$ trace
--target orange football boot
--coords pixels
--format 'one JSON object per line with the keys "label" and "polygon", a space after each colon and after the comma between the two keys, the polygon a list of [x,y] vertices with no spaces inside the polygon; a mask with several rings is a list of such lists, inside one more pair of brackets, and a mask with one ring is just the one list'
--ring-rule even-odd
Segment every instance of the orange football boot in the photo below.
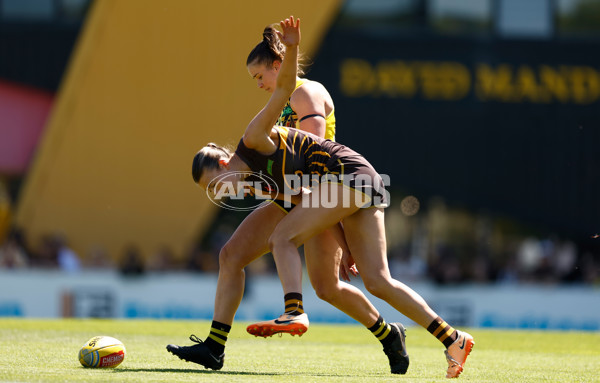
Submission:
{"label": "orange football boot", "polygon": [[247,332],[255,336],[270,337],[276,334],[288,333],[292,335],[297,335],[301,336],[308,330],[309,324],[308,315],[304,313],[296,316],[285,313],[276,319],[260,322],[247,326]]}
{"label": "orange football boot", "polygon": [[471,351],[475,343],[473,337],[468,333],[457,330],[458,334],[457,340],[448,347],[445,353],[448,365],[446,378],[458,378],[462,371],[467,358]]}

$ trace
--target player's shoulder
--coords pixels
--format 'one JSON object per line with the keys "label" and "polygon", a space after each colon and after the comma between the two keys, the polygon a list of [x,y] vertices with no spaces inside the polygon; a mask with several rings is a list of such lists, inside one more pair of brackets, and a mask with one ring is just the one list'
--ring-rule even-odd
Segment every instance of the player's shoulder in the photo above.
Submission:
{"label": "player's shoulder", "polygon": [[302,84],[297,90],[303,89],[306,91],[322,91],[327,92],[325,86],[320,83],[320,82],[304,78],[300,80],[304,81],[303,82]]}
{"label": "player's shoulder", "polygon": [[316,81],[305,79],[301,79],[305,81],[296,89],[292,95],[292,99],[296,99],[299,100],[303,98],[314,98],[317,96],[328,96],[329,94],[326,88],[320,83]]}

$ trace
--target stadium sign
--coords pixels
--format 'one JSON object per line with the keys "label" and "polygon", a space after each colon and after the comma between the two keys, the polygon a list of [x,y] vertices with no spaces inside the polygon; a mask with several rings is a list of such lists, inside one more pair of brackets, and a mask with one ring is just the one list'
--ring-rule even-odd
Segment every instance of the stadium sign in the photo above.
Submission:
{"label": "stadium sign", "polygon": [[419,98],[432,101],[456,101],[464,99],[472,93],[479,102],[525,103],[546,104],[555,102],[566,104],[588,105],[600,100],[600,71],[589,65],[557,65],[541,64],[537,65],[504,63],[493,64],[478,62],[471,67],[458,61],[396,60],[380,60],[373,63],[361,58],[345,58],[340,64],[340,89],[345,97]]}

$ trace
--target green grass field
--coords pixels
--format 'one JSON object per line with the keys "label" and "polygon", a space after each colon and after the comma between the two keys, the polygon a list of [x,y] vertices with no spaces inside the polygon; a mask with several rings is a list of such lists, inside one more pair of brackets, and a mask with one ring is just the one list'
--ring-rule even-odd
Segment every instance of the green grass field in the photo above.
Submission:
{"label": "green grass field", "polygon": [[[252,337],[245,332],[245,323],[235,323],[227,345],[225,367],[219,371],[206,370],[200,366],[182,361],[164,350],[167,343],[191,344],[187,337],[193,332],[203,339],[207,335],[209,321],[54,320],[0,319],[0,381],[21,382],[280,382],[386,382],[390,381],[425,382],[445,381],[446,364],[441,344],[421,328],[409,328],[407,342],[411,363],[407,375],[390,375],[387,360],[379,344],[367,330],[357,325],[312,325],[307,334],[300,338],[287,335],[265,339]],[[459,380],[475,382],[600,382],[600,333],[574,332],[482,330],[473,329],[469,332],[475,337],[476,345]],[[124,362],[115,369],[90,369],[81,367],[77,358],[78,349],[94,335],[109,335],[117,338],[125,344],[127,352]]]}

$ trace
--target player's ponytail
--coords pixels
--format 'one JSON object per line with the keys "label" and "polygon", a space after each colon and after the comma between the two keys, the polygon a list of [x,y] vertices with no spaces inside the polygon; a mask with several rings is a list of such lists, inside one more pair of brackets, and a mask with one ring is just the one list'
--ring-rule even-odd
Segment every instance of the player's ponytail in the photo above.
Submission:
{"label": "player's ponytail", "polygon": [[271,56],[281,61],[284,57],[285,51],[285,47],[279,39],[275,29],[272,25],[265,27],[263,34],[263,39],[262,43],[266,46],[271,53]]}

